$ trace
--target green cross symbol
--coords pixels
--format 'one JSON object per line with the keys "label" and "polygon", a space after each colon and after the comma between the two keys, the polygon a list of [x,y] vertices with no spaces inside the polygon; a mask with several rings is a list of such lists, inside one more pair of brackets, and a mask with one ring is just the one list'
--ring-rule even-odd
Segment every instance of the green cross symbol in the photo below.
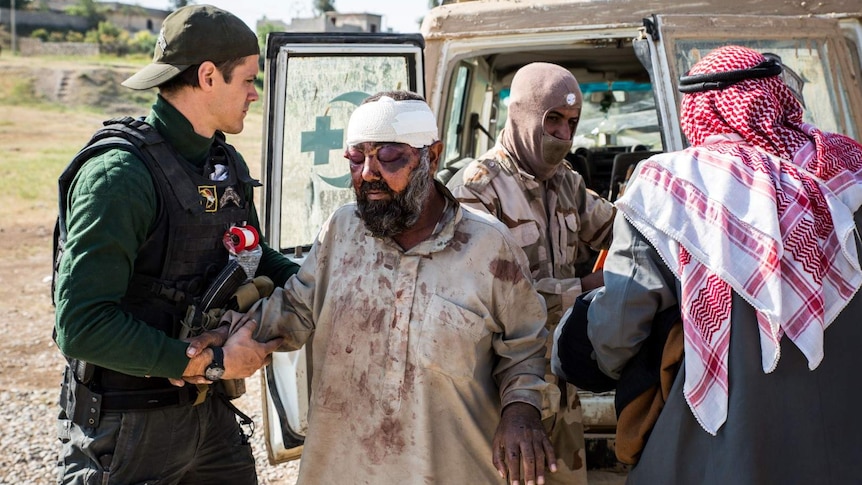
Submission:
{"label": "green cross symbol", "polygon": [[314,165],[321,165],[329,163],[329,151],[342,148],[343,138],[343,130],[330,130],[331,117],[327,116],[317,116],[315,122],[315,127],[314,131],[306,131],[301,133],[301,152],[314,152]]}

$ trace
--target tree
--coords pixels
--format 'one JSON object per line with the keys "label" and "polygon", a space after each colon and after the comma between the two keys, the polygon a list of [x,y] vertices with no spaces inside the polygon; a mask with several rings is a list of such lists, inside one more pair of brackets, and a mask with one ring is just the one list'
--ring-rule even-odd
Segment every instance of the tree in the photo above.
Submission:
{"label": "tree", "polygon": [[264,52],[267,35],[272,32],[279,32],[285,30],[281,26],[273,23],[267,22],[265,16],[262,21],[258,23],[257,30],[257,35],[259,42],[260,49],[262,53]]}
{"label": "tree", "polygon": [[[428,0],[428,8],[431,9],[441,5],[446,5],[456,3],[458,3],[458,0]],[[470,0],[460,0],[463,1],[472,1]]]}
{"label": "tree", "polygon": [[122,56],[127,54],[129,50],[129,34],[126,30],[122,29],[107,21],[103,21],[98,24],[97,32],[100,51]]}
{"label": "tree", "polygon": [[39,39],[44,42],[48,41],[49,33],[46,29],[42,28],[37,28],[30,33],[30,37]]}
{"label": "tree", "polygon": [[157,36],[146,30],[142,30],[137,32],[130,38],[129,42],[130,52],[143,54],[152,55],[157,41]]}
{"label": "tree", "polygon": [[320,15],[326,12],[331,12],[336,10],[334,5],[336,0],[314,0],[313,5],[314,11],[319,15]]}
{"label": "tree", "polygon": [[194,3],[194,0],[171,0],[170,3],[171,8],[172,6],[172,10],[175,10],[189,5]]}
{"label": "tree", "polygon": [[70,15],[85,17],[88,21],[88,28],[96,28],[100,22],[105,20],[104,7],[96,4],[95,0],[78,0],[77,4],[71,6],[66,9],[66,12]]}

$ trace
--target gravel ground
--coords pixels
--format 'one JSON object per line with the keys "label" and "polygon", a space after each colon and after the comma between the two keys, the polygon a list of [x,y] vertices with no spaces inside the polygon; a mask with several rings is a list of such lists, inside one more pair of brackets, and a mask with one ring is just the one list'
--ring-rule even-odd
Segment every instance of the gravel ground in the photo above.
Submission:
{"label": "gravel ground", "polygon": [[[56,466],[59,443],[56,438],[57,399],[64,361],[52,340],[53,312],[49,298],[51,275],[50,224],[4,224],[0,219],[0,237],[9,242],[0,246],[0,304],[4,309],[0,317],[0,373],[0,401],[4,419],[0,421],[0,485],[43,484],[56,483]],[[246,380],[247,393],[235,401],[235,405],[255,421],[256,430],[252,443],[260,485],[295,485],[298,468],[298,461],[275,465],[269,464],[265,447],[261,405],[261,379],[258,373]],[[591,485],[623,485],[625,474],[591,471],[588,478]]]}
{"label": "gravel ground", "polygon": [[[3,404],[4,418],[0,440],[0,484],[45,484],[55,482],[58,444],[55,434],[57,410],[57,389],[10,389],[0,392],[0,400]],[[260,484],[284,485],[295,484],[298,462],[293,462],[275,465],[269,464],[265,447],[260,401],[260,378],[256,375],[247,380],[248,393],[236,402],[239,408],[253,419],[257,429],[252,439]]]}
{"label": "gravel ground", "polygon": [[[51,225],[44,223],[12,223],[0,220],[0,235],[7,243],[0,245],[0,305],[4,309],[0,315],[0,394],[3,418],[0,422],[0,484],[16,485],[56,483],[56,466],[59,444],[56,438],[56,418],[58,414],[58,394],[64,361],[51,338],[53,323],[53,310],[49,299],[51,276]],[[252,439],[260,483],[264,485],[295,485],[298,462],[275,465],[269,464],[265,447],[260,394],[260,378],[259,373],[246,380],[247,394],[235,401],[238,407],[254,420],[257,429]]]}

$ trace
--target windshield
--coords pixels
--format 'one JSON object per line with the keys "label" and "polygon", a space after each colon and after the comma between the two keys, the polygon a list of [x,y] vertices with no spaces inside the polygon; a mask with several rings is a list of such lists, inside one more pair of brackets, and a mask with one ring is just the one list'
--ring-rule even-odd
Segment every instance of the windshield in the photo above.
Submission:
{"label": "windshield", "polygon": [[678,40],[674,45],[676,68],[678,72],[685,73],[706,53],[722,45],[733,44],[748,47],[763,53],[768,52],[780,57],[782,63],[792,69],[800,78],[803,83],[801,92],[805,104],[804,121],[815,125],[825,131],[845,133],[851,136],[855,131],[855,120],[850,119],[844,107],[849,103],[844,89],[836,89],[840,82],[840,65],[830,65],[829,44],[819,39],[774,39],[761,40],[737,39],[707,40],[703,39],[689,40]]}
{"label": "windshield", "polygon": [[585,83],[580,86],[584,97],[584,101],[580,120],[573,144],[575,148],[579,147],[590,148],[606,146],[615,146],[636,147],[640,150],[661,150],[661,137],[653,92],[650,84],[627,81],[617,81],[606,83]]}
{"label": "windshield", "polygon": [[[647,83],[628,81],[596,82],[579,84],[584,98],[580,120],[573,141],[573,151],[578,148],[627,147],[631,150],[661,150],[662,144],[654,96],[651,85]],[[501,103],[499,127],[503,127],[507,112],[509,89],[502,89],[500,95]]]}

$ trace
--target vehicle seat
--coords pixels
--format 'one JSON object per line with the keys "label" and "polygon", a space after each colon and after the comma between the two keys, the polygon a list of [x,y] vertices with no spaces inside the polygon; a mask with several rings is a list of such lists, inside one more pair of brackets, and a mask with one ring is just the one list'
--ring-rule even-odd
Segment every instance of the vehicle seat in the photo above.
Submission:
{"label": "vehicle seat", "polygon": [[591,169],[588,157],[579,149],[572,153],[568,153],[565,157],[565,159],[571,168],[582,176],[587,187],[592,189]]}
{"label": "vehicle seat", "polygon": [[641,161],[661,152],[659,151],[634,151],[632,152],[619,153],[614,156],[611,173],[609,200],[613,202],[621,195],[621,189],[628,180],[634,167]]}
{"label": "vehicle seat", "polygon": [[464,157],[453,162],[442,168],[437,172],[436,177],[439,181],[445,185],[457,172],[468,165],[468,164],[475,159],[471,157]]}

